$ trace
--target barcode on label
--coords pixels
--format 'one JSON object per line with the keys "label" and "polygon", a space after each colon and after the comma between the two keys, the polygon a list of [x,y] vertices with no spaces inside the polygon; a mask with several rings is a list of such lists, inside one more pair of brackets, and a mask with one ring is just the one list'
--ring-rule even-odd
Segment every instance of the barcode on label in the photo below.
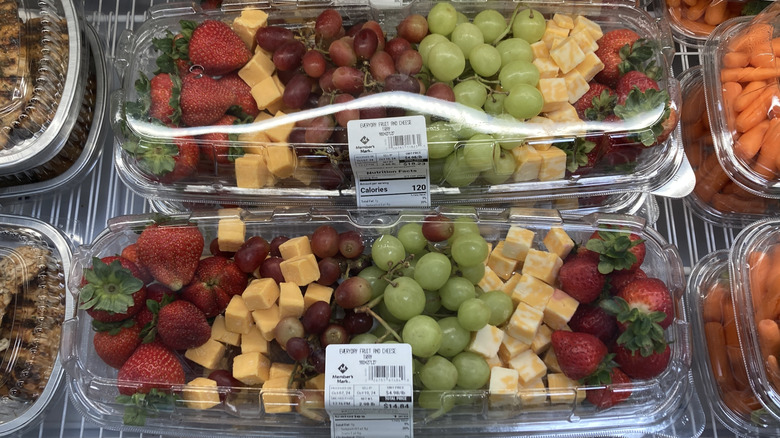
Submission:
{"label": "barcode on label", "polygon": [[380,379],[384,379],[399,380],[403,381],[405,378],[405,368],[402,366],[372,366],[368,368],[368,380]]}
{"label": "barcode on label", "polygon": [[422,144],[422,139],[420,134],[406,134],[404,135],[399,135],[391,136],[386,138],[386,144],[391,147],[395,146],[418,145]]}

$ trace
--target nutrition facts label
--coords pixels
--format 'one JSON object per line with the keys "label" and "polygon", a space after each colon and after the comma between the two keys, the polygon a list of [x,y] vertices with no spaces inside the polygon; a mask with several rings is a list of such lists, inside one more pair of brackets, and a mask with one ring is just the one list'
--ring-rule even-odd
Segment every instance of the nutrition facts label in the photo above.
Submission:
{"label": "nutrition facts label", "polygon": [[355,176],[357,200],[358,206],[373,207],[419,206],[424,207],[430,206],[430,184],[426,125],[424,116],[403,117],[357,120],[350,121],[348,125],[349,153],[351,165]]}
{"label": "nutrition facts label", "polygon": [[412,412],[413,406],[413,397],[411,347],[407,344],[356,344],[354,345],[329,345],[326,349],[326,359],[325,406],[331,418],[331,436],[340,438],[347,437],[404,437],[411,438],[413,434]]}

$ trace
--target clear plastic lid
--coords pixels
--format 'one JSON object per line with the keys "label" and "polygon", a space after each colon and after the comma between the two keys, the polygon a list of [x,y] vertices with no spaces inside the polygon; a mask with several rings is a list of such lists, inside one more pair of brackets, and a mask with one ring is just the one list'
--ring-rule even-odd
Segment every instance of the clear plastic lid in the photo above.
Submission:
{"label": "clear plastic lid", "polygon": [[0,92],[0,175],[14,174],[32,168],[52,159],[63,147],[77,118],[86,76],[86,65],[81,27],[74,2],[53,0],[41,1],[3,1],[0,11],[4,35],[1,41],[2,49],[3,88]]}
{"label": "clear plastic lid", "polygon": [[761,0],[706,0],[702,2],[678,0],[660,0],[661,8],[670,25],[674,39],[681,44],[694,48],[701,49],[706,41],[707,37],[713,32],[718,25],[730,19],[742,16],[752,16],[758,14],[772,2]]}
{"label": "clear plastic lid", "polygon": [[[654,191],[673,178],[683,160],[676,127],[679,87],[669,67],[673,51],[669,29],[638,8],[624,4],[534,4],[455,2],[441,7],[463,20],[457,32],[437,27],[441,8],[429,15],[436,2],[417,1],[394,4],[335,4],[298,7],[293,18],[283,6],[260,5],[255,9],[206,12],[189,8],[155,7],[149,20],[124,38],[118,64],[124,87],[113,96],[117,167],[122,178],[137,193],[159,199],[208,203],[225,198],[246,206],[281,199],[302,204],[325,201],[377,206],[394,206],[388,195],[405,191],[413,195],[394,205],[411,206],[560,197],[579,197],[623,191]],[[253,102],[249,119],[230,107],[230,92],[212,116],[201,118],[187,96],[196,84],[237,84]],[[197,35],[205,27],[232,27],[231,39],[245,41],[241,58],[224,71],[202,62]],[[621,47],[623,51],[625,70],[636,68],[648,74],[629,73],[615,99],[605,98],[602,111],[584,111],[601,88],[593,83],[601,81],[616,89]],[[337,41],[315,24],[324,9],[339,19],[346,35]],[[290,39],[285,50],[273,45],[274,34]],[[536,35],[524,35],[522,22],[535,22]],[[191,45],[190,32],[196,41],[195,61],[187,61]],[[475,61],[463,55],[475,48],[479,39]],[[150,89],[167,91],[150,100]],[[386,48],[374,52],[373,40]],[[256,49],[258,31],[263,44]],[[372,41],[366,50],[362,37]],[[453,32],[450,39],[437,32]]]}
{"label": "clear plastic lid", "polygon": [[71,252],[68,239],[53,227],[35,219],[17,216],[0,215],[0,269],[3,273],[0,288],[0,394],[0,434],[13,434],[27,427],[41,416],[59,384],[62,372],[58,359],[61,329],[64,320],[73,314],[73,303],[66,291],[66,274],[70,270]]}
{"label": "clear plastic lid", "polygon": [[[420,224],[425,216],[440,214],[481,234],[494,248],[485,277],[477,284],[482,291],[513,287],[496,275],[511,274],[512,268],[495,264],[501,250],[496,244],[521,228],[531,233],[531,248],[540,252],[561,250],[556,237],[565,235],[580,245],[596,231],[619,225],[645,239],[646,253],[642,267],[648,276],[658,278],[667,285],[673,305],[673,321],[663,334],[671,349],[670,361],[658,376],[610,386],[618,393],[632,392],[629,397],[611,407],[599,408],[584,399],[587,393],[605,387],[563,380],[542,336],[528,351],[508,340],[504,348],[481,336],[467,348],[480,354],[493,366],[512,368],[502,361],[523,355],[536,364],[527,368],[517,361],[518,370],[533,371],[520,377],[524,385],[515,390],[488,389],[488,385],[475,390],[454,389],[443,392],[445,406],[454,400],[454,406],[443,409],[414,403],[414,433],[430,434],[463,433],[474,436],[495,433],[529,436],[564,434],[568,436],[639,434],[698,437],[704,422],[690,379],[690,349],[687,320],[683,311],[684,274],[678,251],[642,220],[631,216],[602,214],[562,216],[553,211],[517,209],[499,211],[454,209],[424,210],[329,210],[281,208],[273,209],[202,211],[168,216],[156,215],[123,216],[111,219],[108,226],[93,242],[78,249],[70,278],[79,278],[96,257],[122,253],[124,248],[139,241],[139,232],[155,221],[161,224],[157,230],[196,226],[204,239],[205,249],[215,237],[220,245],[260,236],[270,242],[276,236],[286,236],[297,243],[323,225],[329,225],[339,232],[358,231],[368,254],[375,242]],[[252,354],[251,329],[245,345],[220,328],[213,328],[209,349],[217,352],[200,356],[192,350],[175,355],[182,361],[185,383],[210,375],[214,369],[224,369],[245,382],[238,386],[209,389],[199,384],[173,384],[170,390],[185,397],[169,404],[158,405],[154,416],[147,416],[144,425],[123,425],[125,406],[117,402],[118,371],[102,361],[93,348],[92,317],[80,309],[75,318],[66,322],[63,339],[64,361],[75,406],[86,418],[102,426],[142,432],[196,435],[241,435],[272,431],[277,436],[329,433],[328,415],[322,405],[323,392],[316,379],[296,389],[287,389],[289,381],[285,376],[283,388],[264,386],[249,378],[236,355]],[[272,340],[263,356],[273,363],[271,373],[291,368],[286,353],[276,348]],[[302,296],[317,300],[319,286],[311,282]],[[262,311],[257,310],[254,329],[268,330]],[[69,286],[75,300],[79,301],[80,283],[72,280]],[[555,304],[550,300],[548,324],[556,324]],[[228,229],[245,231],[228,240]],[[232,327],[232,311],[228,309],[224,321]],[[534,380],[539,370],[544,357],[542,380]],[[499,323],[500,330],[514,330]],[[558,290],[555,301],[564,298]],[[442,308],[436,318],[448,312]],[[415,389],[415,401],[422,394]]]}

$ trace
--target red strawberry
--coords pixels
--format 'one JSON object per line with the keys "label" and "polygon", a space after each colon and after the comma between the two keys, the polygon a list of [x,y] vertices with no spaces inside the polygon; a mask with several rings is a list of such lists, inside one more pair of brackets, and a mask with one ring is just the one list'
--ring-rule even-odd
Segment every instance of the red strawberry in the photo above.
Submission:
{"label": "red strawberry", "polygon": [[128,260],[118,257],[111,257],[109,265],[97,258],[93,258],[93,267],[85,270],[80,296],[81,306],[93,319],[104,322],[122,321],[131,317],[143,307],[146,295],[146,289],[142,281],[135,276],[130,269],[124,267],[123,264],[134,265]]}
{"label": "red strawberry", "polygon": [[[628,135],[624,133],[617,134],[603,134],[600,145],[602,152],[602,157],[600,163],[608,168],[612,168],[630,163],[635,162],[644,148],[642,144],[630,139]],[[611,121],[610,119],[618,119],[617,116],[611,115],[604,121]]]}
{"label": "red strawberry", "polygon": [[[197,137],[204,142],[204,151],[212,162],[219,164],[232,164],[235,159],[239,155],[244,151],[239,146],[234,146],[231,140],[231,135],[223,132],[212,132],[210,133],[201,135]],[[226,114],[211,126],[228,125],[232,125],[238,122],[238,118],[232,115]]]}
{"label": "red strawberry", "polygon": [[632,233],[616,231],[599,230],[593,233],[593,234],[586,244],[587,249],[599,254],[599,272],[605,274],[609,274],[615,270],[636,270],[643,263],[646,251],[644,241],[637,235]]}
{"label": "red strawberry", "polygon": [[621,369],[630,377],[636,379],[649,379],[659,375],[667,368],[670,359],[671,353],[669,345],[665,345],[646,356],[642,355],[639,351],[632,351],[622,346],[615,347],[615,356],[614,360],[619,364]]}
{"label": "red strawberry", "polygon": [[201,4],[201,8],[205,10],[219,9],[221,7],[222,1],[223,0],[202,0]]}
{"label": "red strawberry", "polygon": [[605,345],[610,345],[616,336],[618,331],[615,317],[610,315],[597,305],[588,304],[578,306],[568,324],[573,331],[587,333],[595,336],[601,340]]}
{"label": "red strawberry", "polygon": [[149,299],[162,304],[165,299],[165,304],[172,302],[176,299],[176,294],[167,287],[159,283],[155,283],[148,286],[147,287],[146,305],[135,315],[134,319],[142,330],[146,328],[146,325],[152,323],[155,315],[149,308]]}
{"label": "red strawberry", "polygon": [[620,78],[617,91],[618,95],[618,103],[613,110],[615,115],[624,120],[646,117],[654,113],[658,117],[652,125],[630,126],[631,131],[628,138],[645,146],[651,146],[659,143],[658,139],[662,134],[667,136],[671,129],[664,133],[669,127],[663,124],[671,117],[670,96],[666,90],[660,90],[657,82],[639,71],[630,71]]}
{"label": "red strawberry", "polygon": [[252,54],[237,34],[224,22],[213,20],[206,20],[195,27],[189,42],[189,58],[193,65],[200,65],[206,74],[217,76],[227,74],[244,66],[251,58]]}
{"label": "red strawberry", "polygon": [[199,71],[195,70],[183,78],[182,83],[180,101],[181,113],[181,121],[188,126],[204,126],[213,124],[219,120],[236,101],[235,93],[229,88]]}
{"label": "red strawberry", "polygon": [[183,350],[197,347],[208,341],[211,335],[211,328],[206,319],[205,315],[193,304],[184,300],[177,300],[161,308],[158,313],[157,332],[163,344],[174,350]]}
{"label": "red strawberry", "polygon": [[590,135],[586,137],[578,137],[569,142],[560,144],[567,156],[566,170],[572,175],[583,175],[589,172],[597,163],[601,155],[601,150],[599,145],[597,136]]}
{"label": "red strawberry", "polygon": [[615,295],[627,284],[636,279],[647,278],[646,273],[640,268],[633,270],[620,270],[614,271],[608,275],[608,289],[610,294]]}
{"label": "red strawberry", "polygon": [[650,78],[644,73],[639,71],[633,70],[620,77],[616,88],[617,96],[617,103],[621,105],[625,104],[627,98],[630,92],[635,88],[643,93],[649,89],[659,90],[658,82]]}
{"label": "red strawberry", "polygon": [[195,279],[185,287],[182,293],[182,299],[190,301],[209,318],[213,317],[224,311],[233,295],[242,293],[246,287],[248,280],[247,275],[243,272],[229,259],[219,256],[213,256],[200,260],[195,275]]}
{"label": "red strawberry", "polygon": [[[671,324],[674,317],[674,308],[670,292],[662,280],[655,278],[645,278],[634,280],[626,285],[618,292],[617,296],[625,301],[630,309],[638,309],[640,314],[650,316],[657,312],[662,313],[664,318],[659,315],[660,321],[656,321],[664,330]],[[617,319],[623,324],[630,323],[630,321],[620,321],[619,317]]]}
{"label": "red strawberry", "polygon": [[140,280],[144,281],[143,275],[143,271],[139,268],[135,262],[128,258],[120,255],[121,256],[110,256],[104,257],[100,259],[104,264],[110,265],[113,261],[118,260],[123,268],[129,270],[134,277]]}
{"label": "red strawberry", "polygon": [[579,333],[560,330],[555,330],[551,336],[551,343],[561,369],[564,374],[571,379],[575,380],[579,380],[588,376],[596,372],[600,365],[607,355],[607,348],[605,344],[595,336],[587,333]]}
{"label": "red strawberry", "polygon": [[679,114],[675,108],[669,108],[669,116],[661,124],[662,129],[661,133],[657,136],[656,140],[656,144],[662,143],[670,136],[672,131],[677,127],[679,119]]}
{"label": "red strawberry", "polygon": [[182,366],[175,354],[166,347],[159,343],[141,344],[120,369],[117,376],[117,384],[120,394],[129,396],[138,393],[145,394],[154,389],[170,392],[172,385],[181,385],[185,383],[185,374]]}
{"label": "red strawberry", "polygon": [[236,103],[248,116],[255,117],[260,113],[255,100],[251,93],[251,87],[236,73],[232,73],[222,77],[217,81],[233,91],[236,97]]}
{"label": "red strawberry", "polygon": [[136,276],[140,279],[146,284],[150,283],[155,280],[148,271],[140,262],[137,252],[137,244],[133,243],[125,247],[121,252],[121,256],[129,260],[134,263],[140,273]]}
{"label": "red strawberry", "polygon": [[179,95],[181,87],[181,81],[177,76],[173,76],[167,73],[159,73],[150,80],[150,99],[149,116],[160,121],[166,125],[177,124],[180,117],[179,104]]}
{"label": "red strawberry", "polygon": [[637,33],[629,29],[622,28],[610,31],[606,33],[597,41],[598,47],[595,53],[606,67],[595,76],[597,81],[611,87],[615,87],[621,72],[619,68],[620,64],[625,60],[625,56],[621,57],[621,48],[626,53],[625,45],[630,49],[631,45],[641,37]]}
{"label": "red strawberry", "polygon": [[195,226],[159,226],[155,224],[149,226],[142,232],[137,241],[140,260],[147,267],[154,278],[159,282],[176,292],[192,280],[204,247],[204,239],[199,229]]}
{"label": "red strawberry", "polygon": [[612,113],[612,110],[615,105],[615,91],[609,87],[593,80],[589,84],[589,90],[573,104],[581,120],[603,120],[608,115]]}
{"label": "red strawberry", "polygon": [[[631,382],[630,378],[619,368],[611,368],[609,382],[603,382],[602,384],[607,385],[604,389],[598,389],[588,390],[586,396],[587,400],[600,409],[605,409],[613,406],[627,399],[631,394],[631,390],[624,387]],[[618,386],[623,388],[615,387]]]}
{"label": "red strawberry", "polygon": [[122,146],[138,160],[138,165],[153,177],[165,183],[172,183],[183,179],[195,173],[199,159],[199,146],[189,137],[176,137],[173,142],[167,141],[140,141],[137,143],[127,142]]}
{"label": "red strawberry", "polygon": [[595,301],[600,295],[605,284],[606,276],[599,272],[599,265],[597,261],[590,257],[576,257],[564,263],[559,271],[559,278],[561,289],[581,303],[589,303]]}
{"label": "red strawberry", "polygon": [[93,345],[97,354],[105,363],[114,368],[120,368],[134,352],[141,342],[140,334],[141,328],[134,320],[126,320],[122,326],[112,328],[106,331],[99,331],[94,334],[93,341]]}

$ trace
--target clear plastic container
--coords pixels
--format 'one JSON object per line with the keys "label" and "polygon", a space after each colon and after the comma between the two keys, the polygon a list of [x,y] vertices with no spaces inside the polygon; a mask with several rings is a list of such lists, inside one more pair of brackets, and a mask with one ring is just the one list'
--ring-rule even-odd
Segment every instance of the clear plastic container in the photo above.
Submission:
{"label": "clear plastic container", "polygon": [[[704,52],[712,54],[711,61],[704,63],[704,80],[707,105],[717,156],[724,170],[739,186],[756,195],[771,198],[780,198],[780,182],[774,157],[773,146],[777,143],[773,137],[779,128],[774,113],[778,111],[777,100],[780,92],[775,92],[777,77],[770,73],[775,65],[774,54],[769,50],[776,26],[780,24],[780,6],[774,3],[762,13],[753,18],[743,17],[732,19],[719,26],[706,42]],[[724,98],[724,85],[727,97]]]}
{"label": "clear plastic container", "polygon": [[[403,116],[389,123],[408,123],[404,116],[423,115],[430,130],[456,131],[458,143],[431,139],[428,173],[430,183],[414,194],[429,193],[431,205],[494,202],[588,196],[630,191],[653,191],[673,179],[683,160],[676,124],[676,109],[679,103],[679,86],[669,70],[674,48],[667,25],[632,5],[607,3],[532,5],[550,21],[556,13],[562,23],[579,15],[598,25],[600,33],[626,27],[652,42],[654,49],[648,62],[655,62],[659,88],[669,96],[670,118],[666,118],[665,104],[649,104],[635,116],[618,122],[582,121],[568,103],[556,102],[548,90],[563,85],[562,77],[543,78],[547,103],[546,118],[521,121],[513,117],[493,116],[465,105],[403,91],[390,91],[370,82],[368,88],[381,92],[301,111],[283,108],[277,118],[278,101],[273,101],[252,124],[167,127],[150,121],[148,112],[137,111],[144,95],[135,89],[139,77],[152,78],[159,53],[152,41],[180,32],[182,19],[199,23],[211,19],[233,24],[241,10],[202,11],[198,8],[159,6],[150,9],[150,19],[133,31],[124,35],[117,66],[123,78],[123,88],[112,97],[114,125],[118,140],[114,151],[119,175],[136,192],[149,198],[211,204],[226,199],[240,205],[275,204],[279,199],[288,204],[334,203],[353,204],[367,183],[356,189],[354,175],[368,170],[363,161],[355,165],[347,159],[348,142],[351,137],[353,152],[365,137],[359,127],[331,126],[333,115],[345,116],[363,109],[364,119],[370,108],[388,116]],[[396,28],[403,18],[414,13],[426,15],[436,2],[414,1],[406,3],[333,6],[344,16],[344,28],[366,20],[377,20],[388,41],[396,35]],[[172,155],[180,150],[170,139],[193,135],[201,153],[198,167],[189,173],[152,168],[146,154],[152,140],[166,143]],[[309,34],[308,45],[313,45],[310,30],[323,5],[297,7],[294,18],[284,6],[257,6],[268,15],[268,25],[281,26]],[[474,134],[502,135],[504,161],[515,151],[511,178],[507,166],[500,170],[500,161],[465,164],[476,151],[502,153],[491,138]],[[635,141],[637,132],[645,132],[662,120],[669,120],[658,145],[646,148]],[[572,170],[565,170],[565,149],[585,160],[582,138],[593,140],[596,165],[576,164],[574,157],[567,160]],[[483,2],[454,2],[455,8],[471,19],[487,7]],[[547,43],[542,43],[537,61],[544,74],[554,76],[557,65],[543,54]],[[200,135],[218,133],[237,136],[230,149]],[[498,1],[489,6],[510,18],[517,3]],[[537,162],[536,151],[547,161],[541,172],[523,166]],[[583,70],[581,85],[587,86],[587,61],[580,62]],[[426,205],[419,197],[410,198],[404,206]],[[562,60],[573,88],[576,77]],[[492,90],[495,85],[491,76],[481,80]],[[248,182],[247,172],[265,175]],[[255,64],[271,62],[266,54],[265,61],[250,61],[249,72]],[[262,81],[252,86],[264,97]],[[403,133],[426,135],[418,127]],[[280,154],[291,164],[278,166]],[[588,61],[597,58],[579,50]],[[250,152],[243,158],[236,151]],[[692,186],[693,180],[678,182]],[[352,159],[364,158],[362,151]],[[251,76],[249,83],[263,76]],[[613,140],[622,145],[609,146]]]}
{"label": "clear plastic container", "polygon": [[70,269],[71,256],[70,241],[57,229],[36,219],[18,216],[0,215],[0,265],[3,281],[0,291],[0,386],[0,434],[13,435],[35,424],[41,417],[59,385],[63,372],[58,357],[60,346],[60,335],[63,321],[73,316],[74,308],[72,298],[66,291],[66,276]]}
{"label": "clear plastic container", "polygon": [[71,1],[41,1],[22,0],[4,2],[3,11],[4,31],[8,31],[8,39],[3,41],[3,97],[0,103],[0,175],[12,175],[27,171],[52,159],[62,150],[78,117],[88,70],[85,55],[85,41],[76,3]]}
{"label": "clear plastic container", "polygon": [[729,279],[729,251],[721,250],[712,253],[701,259],[694,267],[689,278],[686,305],[691,325],[692,343],[703,347],[696,350],[693,359],[696,378],[704,391],[703,396],[704,402],[719,421],[735,434],[747,436],[777,436],[780,432],[780,421],[766,412],[748,383],[748,375],[734,323],[735,311],[740,314],[740,308],[733,304]]}
{"label": "clear plastic container", "polygon": [[89,60],[88,75],[78,117],[65,143],[56,156],[47,162],[27,170],[7,175],[0,175],[0,198],[12,198],[44,193],[77,184],[90,171],[101,155],[109,127],[107,120],[108,100],[111,79],[108,75],[105,53],[101,40],[92,26],[85,25],[84,30],[89,49],[85,52]]}
{"label": "clear plastic container", "polygon": [[[642,220],[631,216],[602,214],[562,216],[550,210],[459,211],[443,207],[439,210],[371,210],[349,211],[305,209],[260,209],[236,212],[196,212],[169,216],[145,215],[118,217],[110,220],[108,226],[90,245],[79,248],[70,278],[79,278],[93,258],[117,253],[137,239],[140,231],[155,220],[167,227],[195,224],[205,238],[206,246],[218,233],[219,220],[242,219],[247,237],[258,235],[269,240],[278,235],[292,237],[309,234],[320,225],[327,224],[340,231],[355,230],[360,232],[368,248],[382,234],[396,232],[401,226],[438,212],[449,217],[475,220],[481,234],[491,243],[502,239],[511,226],[520,226],[536,233],[533,245],[540,248],[542,239],[552,227],[561,227],[577,244],[587,239],[595,230],[620,224],[645,239],[647,254],[642,267],[649,276],[659,278],[668,285],[674,304],[674,321],[665,333],[672,351],[668,367],[656,378],[632,381],[630,398],[608,409],[600,409],[576,396],[575,389],[543,389],[533,398],[534,390],[521,389],[501,400],[492,399],[487,390],[466,391],[460,390],[445,391],[446,396],[464,401],[447,413],[415,407],[414,416],[415,434],[441,436],[450,432],[474,436],[500,433],[516,436],[589,436],[595,433],[612,435],[699,436],[703,429],[703,414],[694,391],[690,374],[690,348],[687,319],[683,310],[684,275],[678,251]],[[92,343],[91,318],[81,309],[75,317],[65,323],[63,364],[69,375],[68,386],[74,405],[89,420],[107,428],[141,432],[212,436],[261,433],[282,436],[329,434],[328,415],[316,401],[323,396],[320,390],[290,390],[289,412],[275,413],[258,403],[263,393],[259,386],[234,388],[225,400],[206,410],[192,409],[180,400],[171,405],[160,406],[155,416],[147,417],[145,426],[123,426],[123,405],[117,403],[117,370],[106,365],[95,353]],[[205,373],[198,366],[185,362],[186,382]],[[74,300],[78,301],[79,281],[71,281],[70,287]],[[596,387],[584,385],[577,388],[588,392]],[[176,393],[184,385],[173,385]]]}
{"label": "clear plastic container", "polygon": [[704,85],[701,66],[695,66],[685,71],[680,77],[683,98],[686,103],[681,112],[681,128],[683,144],[687,158],[697,175],[696,184],[692,193],[685,198],[688,205],[701,219],[716,225],[744,226],[764,217],[780,213],[780,201],[761,197],[746,191],[732,182],[721,166],[715,151],[707,113],[700,111],[705,105]]}
{"label": "clear plastic container", "polygon": [[742,16],[751,16],[759,13],[762,7],[769,3],[758,0],[707,0],[703,2],[679,0],[661,0],[661,5],[664,14],[670,25],[674,39],[684,45],[696,49],[701,49],[709,36],[719,24],[730,19]]}

